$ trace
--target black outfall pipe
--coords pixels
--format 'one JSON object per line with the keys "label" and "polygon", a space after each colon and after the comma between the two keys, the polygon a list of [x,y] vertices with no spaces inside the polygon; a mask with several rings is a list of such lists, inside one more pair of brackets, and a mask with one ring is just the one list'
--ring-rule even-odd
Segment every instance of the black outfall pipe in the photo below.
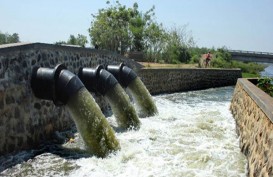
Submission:
{"label": "black outfall pipe", "polygon": [[114,65],[110,65],[106,66],[106,70],[113,74],[118,81],[123,87],[127,88],[130,83],[137,77],[137,74],[130,68],[126,66],[122,63],[118,66]]}
{"label": "black outfall pipe", "polygon": [[156,107],[149,92],[146,88],[142,81],[138,78],[136,74],[133,70],[121,63],[119,66],[108,65],[106,68],[108,71],[114,75],[121,85],[127,89],[128,87],[129,94],[130,92],[134,100],[138,106],[139,110],[139,116],[144,117],[152,116],[156,114],[158,112]]}
{"label": "black outfall pipe", "polygon": [[79,71],[78,76],[88,90],[92,92],[99,93],[104,96],[108,91],[108,90],[113,88],[118,82],[114,76],[100,65],[95,68],[96,69],[90,68],[80,68]]}
{"label": "black outfall pipe", "polygon": [[82,88],[84,87],[84,86],[80,79],[74,74],[66,69],[66,67],[62,64],[58,64],[55,68],[51,68],[35,67],[32,72],[31,83],[31,87],[33,91],[35,96],[39,98],[48,100],[52,100],[56,106],[60,106],[65,105],[70,97],[76,93]]}

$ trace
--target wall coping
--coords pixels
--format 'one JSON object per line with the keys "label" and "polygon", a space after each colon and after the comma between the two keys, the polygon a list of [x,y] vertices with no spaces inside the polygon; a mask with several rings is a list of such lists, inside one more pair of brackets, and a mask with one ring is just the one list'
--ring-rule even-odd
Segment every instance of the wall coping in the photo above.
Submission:
{"label": "wall coping", "polygon": [[118,58],[119,58],[124,61],[128,61],[131,63],[133,63],[131,67],[136,70],[143,68],[144,67],[133,59],[128,58],[115,52],[114,52],[107,50],[98,49],[92,48],[86,48],[78,46],[68,45],[48,44],[44,43],[40,43],[36,42],[38,43],[18,43],[6,44],[0,45],[0,54],[2,54],[7,53],[7,54],[15,52],[21,52],[27,50],[50,50],[61,51],[78,52],[82,52],[98,54],[104,56],[112,56]]}
{"label": "wall coping", "polygon": [[238,82],[243,88],[250,96],[262,110],[265,113],[272,123],[273,123],[273,98],[259,88],[247,79],[243,78],[239,78],[238,81]]}
{"label": "wall coping", "polygon": [[87,52],[91,52],[103,54],[107,54],[116,55],[120,57],[125,58],[125,57],[113,52],[105,50],[98,50],[94,48],[86,48],[77,46],[69,45],[48,44],[44,43],[40,43],[36,42],[38,43],[16,43],[0,45],[0,52],[13,52],[17,50],[21,50],[36,49],[46,49],[63,50],[76,51],[81,52],[79,51]]}

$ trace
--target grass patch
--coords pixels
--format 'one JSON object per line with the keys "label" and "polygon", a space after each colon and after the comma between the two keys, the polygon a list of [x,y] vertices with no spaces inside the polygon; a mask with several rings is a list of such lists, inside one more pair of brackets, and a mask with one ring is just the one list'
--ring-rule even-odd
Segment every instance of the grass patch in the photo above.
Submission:
{"label": "grass patch", "polygon": [[248,73],[242,72],[242,77],[245,78],[253,78],[260,77],[260,75],[258,74]]}
{"label": "grass patch", "polygon": [[183,63],[177,64],[169,64],[161,63],[145,62],[138,62],[146,68],[198,68],[198,64],[181,64]]}

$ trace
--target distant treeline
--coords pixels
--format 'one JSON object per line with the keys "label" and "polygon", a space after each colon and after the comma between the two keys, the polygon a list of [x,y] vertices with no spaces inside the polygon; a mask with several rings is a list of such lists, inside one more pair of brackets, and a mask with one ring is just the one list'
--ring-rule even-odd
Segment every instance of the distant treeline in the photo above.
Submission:
{"label": "distant treeline", "polygon": [[11,34],[7,33],[2,33],[0,30],[0,44],[2,44],[15,43],[20,42],[19,35],[16,33]]}

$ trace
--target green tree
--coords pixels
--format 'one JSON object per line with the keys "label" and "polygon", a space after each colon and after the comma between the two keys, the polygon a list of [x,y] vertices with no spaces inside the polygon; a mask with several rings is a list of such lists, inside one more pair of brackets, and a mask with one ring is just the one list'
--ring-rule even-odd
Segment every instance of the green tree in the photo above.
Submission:
{"label": "green tree", "polygon": [[209,53],[207,52],[210,51],[213,53],[215,52],[211,49],[203,47],[199,48],[200,47],[191,47],[190,46],[189,51],[191,58],[189,63],[194,64],[194,63],[198,63],[201,64],[199,63],[203,61],[200,61],[200,60],[203,54]]}
{"label": "green tree", "polygon": [[[109,7],[105,9],[100,9],[96,15],[93,14],[93,19],[90,26],[89,31],[91,42],[94,46],[98,45],[100,49],[105,49],[117,52],[123,54],[127,51],[144,51],[148,60],[157,62],[162,61],[173,63],[189,62],[191,57],[189,49],[195,45],[193,38],[185,26],[177,28],[173,28],[172,30],[165,30],[162,25],[157,23],[153,20],[155,15],[154,11],[155,7],[153,7],[144,13],[138,10],[138,4],[135,2],[132,8],[128,8],[120,4],[118,0],[114,5],[109,5]],[[107,4],[110,4],[108,0]]]}
{"label": "green tree", "polygon": [[86,47],[84,46],[88,43],[87,38],[86,36],[79,34],[78,35],[76,38],[74,35],[70,35],[69,40],[68,38],[67,44],[76,45],[78,45],[82,47]]}
{"label": "green tree", "polygon": [[89,31],[92,43],[94,46],[97,45],[102,49],[105,49],[113,51],[119,51],[123,53],[130,43],[130,39],[128,31],[129,26],[128,22],[131,14],[131,11],[127,10],[125,6],[121,6],[118,2],[117,6],[111,6],[107,9],[100,9],[98,13],[98,15],[92,15],[94,19],[95,20],[91,22],[91,28],[90,26]]}
{"label": "green tree", "polygon": [[173,27],[168,33],[168,38],[167,36],[168,41],[164,52],[164,56],[165,60],[169,63],[188,63],[190,60],[191,59],[190,48],[194,47],[195,43],[192,36],[187,30],[187,26],[186,25],[182,27]]}
{"label": "green tree", "polygon": [[151,61],[157,62],[162,61],[162,53],[167,42],[167,34],[162,25],[163,24],[158,24],[154,22],[146,29],[144,37],[145,49],[146,55],[148,60]]}
{"label": "green tree", "polygon": [[91,21],[91,25],[89,29],[91,40],[93,45],[98,45],[100,48],[118,52],[122,54],[128,50],[135,51],[140,51],[144,49],[144,38],[145,30],[150,23],[151,17],[154,13],[153,12],[154,7],[142,14],[138,9],[138,5],[136,2],[131,9],[121,5],[117,0],[115,6],[111,5],[106,9],[100,9],[97,15],[92,15],[94,19]]}
{"label": "green tree", "polygon": [[232,55],[231,57],[230,51],[229,53],[227,47],[223,46],[225,47],[220,48],[219,47],[215,53],[216,58],[220,58],[228,62],[230,62],[232,59]]}
{"label": "green tree", "polygon": [[69,40],[68,38],[67,44],[73,45],[77,45],[77,40],[75,36],[74,35],[70,35]]}
{"label": "green tree", "polygon": [[86,47],[84,46],[88,43],[87,38],[86,36],[79,34],[78,35],[76,38],[74,35],[70,35],[69,40],[68,38],[67,42],[63,41],[56,42],[55,44],[60,44],[58,45],[63,44],[74,45],[78,45],[82,47]]}
{"label": "green tree", "polygon": [[154,6],[146,12],[144,13],[138,11],[138,4],[136,3],[134,3],[133,8],[133,14],[129,22],[129,28],[133,38],[132,45],[132,50],[137,51],[143,51],[145,47],[144,40],[149,36],[145,36],[146,30],[152,25],[150,24],[154,24],[152,18],[155,14],[154,11],[155,7]]}
{"label": "green tree", "polygon": [[11,36],[9,33],[4,33],[0,32],[0,44],[2,44],[15,43],[20,42],[19,35],[17,33],[13,33]]}

